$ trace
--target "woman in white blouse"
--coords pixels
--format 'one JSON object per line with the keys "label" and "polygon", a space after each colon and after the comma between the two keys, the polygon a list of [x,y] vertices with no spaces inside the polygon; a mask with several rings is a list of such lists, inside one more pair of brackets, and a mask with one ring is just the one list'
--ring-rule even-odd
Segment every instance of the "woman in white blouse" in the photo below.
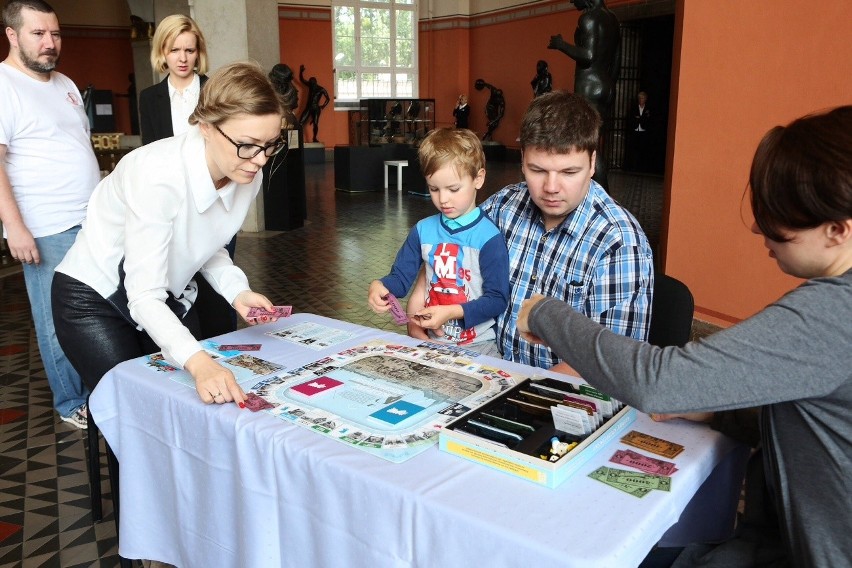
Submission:
{"label": "woman in white blouse", "polygon": [[190,125],[186,133],[147,145],[128,154],[96,188],[89,203],[88,215],[75,243],[58,268],[51,293],[59,342],[86,384],[93,389],[102,376],[117,363],[162,349],[165,357],[183,368],[193,376],[199,397],[207,403],[244,402],[244,395],[231,373],[203,351],[198,342],[198,314],[193,305],[197,290],[192,277],[199,271],[244,319],[250,307],[272,308],[269,299],[250,290],[246,275],[234,265],[223,247],[238,229],[261,186],[263,164],[286,145],[281,137],[282,107],[278,94],[261,68],[250,63],[235,63],[222,68],[210,78],[189,121]]}

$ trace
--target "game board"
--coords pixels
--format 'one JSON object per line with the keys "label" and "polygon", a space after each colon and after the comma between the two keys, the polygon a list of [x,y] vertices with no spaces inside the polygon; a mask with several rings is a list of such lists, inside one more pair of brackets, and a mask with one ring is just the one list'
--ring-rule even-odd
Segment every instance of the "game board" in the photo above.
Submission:
{"label": "game board", "polygon": [[252,386],[251,390],[276,407],[267,412],[393,462],[402,462],[435,445],[441,427],[469,410],[486,402],[524,378],[487,365],[476,363],[470,352],[456,347],[427,342],[411,347],[374,340],[319,360],[289,372],[264,379]]}

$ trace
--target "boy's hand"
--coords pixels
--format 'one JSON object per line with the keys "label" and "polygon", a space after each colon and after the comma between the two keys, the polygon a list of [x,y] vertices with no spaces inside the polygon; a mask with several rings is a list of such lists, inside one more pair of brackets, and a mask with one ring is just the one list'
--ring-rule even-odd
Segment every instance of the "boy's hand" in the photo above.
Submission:
{"label": "boy's hand", "polygon": [[389,292],[385,286],[378,280],[374,280],[370,285],[368,293],[368,303],[371,309],[376,313],[385,313],[389,311],[389,303],[386,299]]}
{"label": "boy's hand", "polygon": [[464,317],[463,305],[437,305],[424,308],[414,313],[413,317],[422,328],[426,329],[439,330],[448,321],[452,319],[460,319]]}

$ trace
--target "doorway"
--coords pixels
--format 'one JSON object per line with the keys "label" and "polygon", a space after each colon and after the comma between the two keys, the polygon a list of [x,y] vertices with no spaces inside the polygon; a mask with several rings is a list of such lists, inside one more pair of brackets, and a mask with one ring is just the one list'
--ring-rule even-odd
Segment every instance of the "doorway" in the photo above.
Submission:
{"label": "doorway", "polygon": [[[646,18],[621,21],[621,70],[616,86],[616,98],[613,105],[611,119],[604,129],[606,157],[609,169],[660,175],[664,173],[668,125],[674,32],[674,14]],[[648,115],[643,122],[643,131],[637,135],[636,130],[638,107],[637,95],[642,91],[647,95],[646,108]]]}

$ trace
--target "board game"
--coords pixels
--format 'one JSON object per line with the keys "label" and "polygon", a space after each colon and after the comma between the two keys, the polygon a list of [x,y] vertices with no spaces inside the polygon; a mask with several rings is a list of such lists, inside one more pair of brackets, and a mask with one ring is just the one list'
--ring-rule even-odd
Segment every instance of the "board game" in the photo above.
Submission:
{"label": "board game", "polygon": [[563,482],[635,420],[637,411],[587,385],[544,377],[534,377],[523,381],[449,424],[440,432],[440,448],[455,455],[548,487],[555,487]]}
{"label": "board game", "polygon": [[[392,462],[402,462],[437,444],[440,429],[456,418],[496,397],[525,378],[479,362],[478,353],[456,346],[425,341],[415,346],[395,344],[380,340],[372,340],[294,369],[255,356],[256,345],[220,345],[211,341],[202,341],[202,347],[221,364],[233,372],[238,383],[251,398],[250,410],[262,409],[275,416]],[[330,343],[341,340],[323,326],[299,324],[266,334],[279,340],[302,344]],[[143,364],[188,387],[194,388],[194,381],[188,373],[172,366],[159,353],[139,359]]]}
{"label": "board game", "polygon": [[447,423],[493,398],[523,379],[502,370],[475,362],[476,353],[452,346],[423,342],[415,347],[393,344],[376,340],[354,347],[283,374],[264,379],[250,389],[275,406],[269,413],[393,462],[402,462],[436,444],[439,430]]}

